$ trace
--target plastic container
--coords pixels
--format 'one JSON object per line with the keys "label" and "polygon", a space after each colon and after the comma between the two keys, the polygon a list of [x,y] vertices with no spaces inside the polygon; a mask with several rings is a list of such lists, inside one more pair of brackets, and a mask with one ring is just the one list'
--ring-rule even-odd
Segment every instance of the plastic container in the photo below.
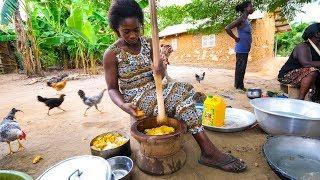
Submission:
{"label": "plastic container", "polygon": [[208,96],[204,102],[204,107],[202,117],[202,124],[206,125],[207,126],[212,126],[219,127],[224,126],[225,115],[226,109],[226,104],[223,98],[222,97],[214,96]]}

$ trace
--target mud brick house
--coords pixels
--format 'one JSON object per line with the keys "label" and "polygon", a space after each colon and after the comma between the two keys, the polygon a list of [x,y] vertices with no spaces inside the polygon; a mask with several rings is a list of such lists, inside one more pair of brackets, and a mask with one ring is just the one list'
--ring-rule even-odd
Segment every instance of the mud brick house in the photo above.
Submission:
{"label": "mud brick house", "polygon": [[[234,47],[235,43],[233,39],[227,35],[224,31],[220,33],[207,35],[203,34],[193,34],[188,31],[196,26],[193,24],[181,24],[167,27],[159,33],[160,39],[160,43],[165,44],[171,44],[174,50],[174,51],[170,58],[170,62],[173,64],[202,66],[209,67],[234,69],[235,64],[235,56]],[[251,51],[249,55],[249,61],[248,68],[251,69],[258,70],[264,63],[266,61],[274,57],[275,37],[275,33],[290,30],[290,27],[286,20],[284,22],[278,12],[265,14],[260,12],[256,12],[249,17],[250,18],[253,30],[253,42]]]}

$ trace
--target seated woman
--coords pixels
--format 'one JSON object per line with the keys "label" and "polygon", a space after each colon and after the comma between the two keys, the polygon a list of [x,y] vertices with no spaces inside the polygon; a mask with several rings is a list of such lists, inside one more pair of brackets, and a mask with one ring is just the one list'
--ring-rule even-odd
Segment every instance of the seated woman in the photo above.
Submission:
{"label": "seated woman", "polygon": [[284,65],[279,72],[278,78],[279,82],[285,84],[289,84],[297,86],[300,86],[300,90],[299,99],[304,100],[306,95],[310,89],[314,88],[314,93],[312,99],[314,101],[319,101],[320,91],[320,58],[319,50],[320,48],[320,23],[314,23],[305,29],[302,37],[305,41],[297,45],[294,49],[288,60]]}
{"label": "seated woman", "polygon": [[[135,0],[114,0],[109,10],[109,25],[115,32],[119,38],[104,54],[104,65],[105,77],[108,88],[109,95],[113,102],[120,108],[132,116],[137,117],[137,109],[143,110],[146,116],[157,116],[157,105],[155,87],[155,82],[153,76],[153,71],[160,73],[164,76],[165,70],[162,62],[159,67],[152,68],[152,51],[151,40],[141,36],[144,20],[144,13]],[[204,165],[221,169],[225,171],[238,172],[244,171],[246,167],[245,163],[229,154],[222,153],[210,140],[204,131],[203,127],[199,122],[193,98],[195,94],[193,87],[189,84],[185,83],[176,82],[163,85],[163,92],[165,103],[165,109],[168,116],[183,121],[187,126],[188,130],[193,136],[200,147],[201,153],[199,163]]]}

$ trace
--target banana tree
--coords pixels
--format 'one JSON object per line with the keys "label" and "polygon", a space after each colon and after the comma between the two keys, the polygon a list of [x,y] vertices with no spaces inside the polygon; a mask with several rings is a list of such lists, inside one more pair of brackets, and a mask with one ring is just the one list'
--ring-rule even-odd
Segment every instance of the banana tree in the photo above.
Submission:
{"label": "banana tree", "polygon": [[45,66],[45,67],[55,65],[62,59],[64,69],[67,69],[69,65],[69,57],[67,53],[67,48],[66,44],[67,40],[71,35],[66,32],[66,26],[64,22],[68,14],[67,4],[65,0],[54,0],[50,1],[46,0],[32,0],[33,11],[30,15],[33,21],[33,29],[36,35],[36,42],[39,46],[41,50],[41,59]]}
{"label": "banana tree", "polygon": [[[38,50],[36,46],[35,41],[34,35],[31,28],[32,24],[31,20],[28,17],[28,8],[26,5],[27,1],[24,2],[20,0],[5,0],[1,12],[1,24],[5,24],[14,23],[15,31],[17,35],[16,45],[19,52],[22,56],[23,60],[24,68],[28,76],[38,74],[39,76],[42,72],[41,69],[41,65],[38,54]],[[27,20],[26,27],[24,26],[22,18],[20,13],[19,6],[23,7],[27,15]]]}

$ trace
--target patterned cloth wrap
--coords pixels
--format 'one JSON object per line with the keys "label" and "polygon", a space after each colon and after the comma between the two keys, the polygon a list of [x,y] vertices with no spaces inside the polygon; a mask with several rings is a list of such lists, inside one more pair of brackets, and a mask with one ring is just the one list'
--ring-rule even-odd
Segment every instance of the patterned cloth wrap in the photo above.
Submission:
{"label": "patterned cloth wrap", "polygon": [[[116,53],[118,65],[118,80],[120,91],[126,103],[132,103],[142,110],[143,110],[147,117],[157,116],[158,112],[157,106],[155,82],[153,77],[151,53],[151,47],[144,36],[140,38],[141,44],[141,52],[137,55],[131,54],[118,47],[114,44],[109,47],[110,50]],[[172,83],[168,83],[163,86],[163,95],[164,97],[166,114],[170,117],[185,122],[190,133],[195,134],[203,131],[203,127],[199,122],[200,117],[198,116],[193,99],[195,92],[191,84],[179,82],[174,82]]]}
{"label": "patterned cloth wrap", "polygon": [[302,79],[309,75],[311,73],[315,71],[316,71],[320,72],[319,69],[318,69],[314,67],[306,67],[304,68],[296,69],[289,72],[281,79],[279,79],[280,82],[284,84],[290,84],[296,86],[300,86]]}

